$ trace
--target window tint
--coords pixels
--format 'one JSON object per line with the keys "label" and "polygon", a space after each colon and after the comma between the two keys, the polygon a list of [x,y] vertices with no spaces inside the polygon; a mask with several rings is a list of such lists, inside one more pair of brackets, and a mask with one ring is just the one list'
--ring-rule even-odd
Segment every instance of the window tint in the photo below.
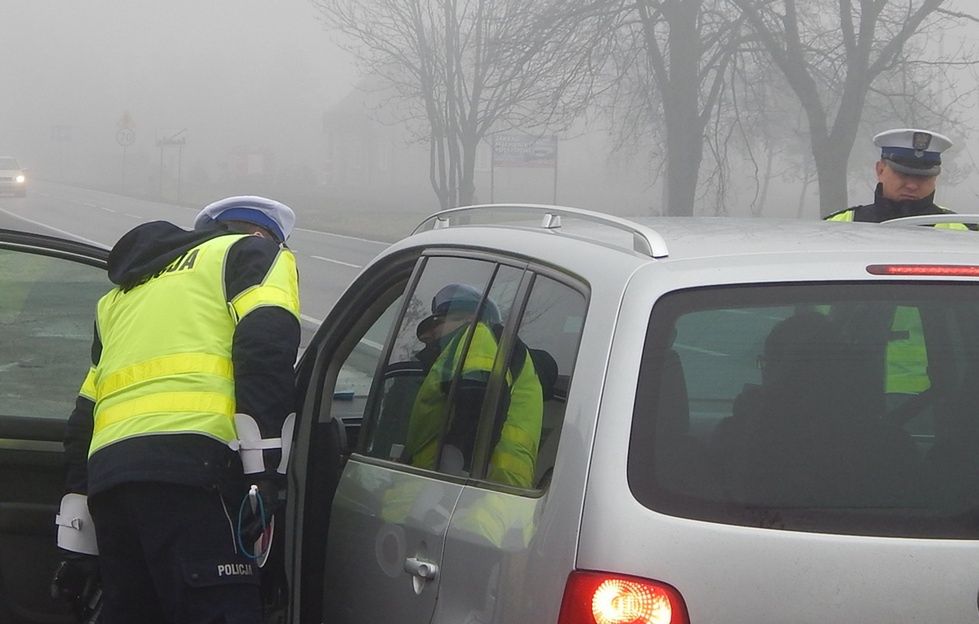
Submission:
{"label": "window tint", "polygon": [[82,381],[91,364],[91,347],[97,299],[111,288],[104,269],[47,256],[0,249],[0,380],[0,413],[7,415],[67,419]]}
{"label": "window tint", "polygon": [[973,407],[979,399],[979,292],[973,285],[861,284],[720,288],[673,293],[656,304],[651,317],[640,374],[629,456],[629,483],[638,499],[651,508],[680,516],[754,526],[827,532],[925,537],[977,537],[979,530],[971,519],[979,506],[979,415]]}
{"label": "window tint", "polygon": [[547,277],[537,275],[521,319],[516,340],[512,348],[506,382],[506,392],[496,411],[486,480],[526,488],[544,488],[550,480],[565,410],[569,381],[576,356],[586,307],[585,296],[565,285]]}
{"label": "window tint", "polygon": [[459,475],[470,474],[475,429],[495,355],[497,342],[510,311],[523,271],[480,260],[435,257],[428,260],[407,304],[393,344],[391,354],[383,369],[383,384],[372,403],[371,431],[363,446],[366,455],[398,461],[418,467]]}

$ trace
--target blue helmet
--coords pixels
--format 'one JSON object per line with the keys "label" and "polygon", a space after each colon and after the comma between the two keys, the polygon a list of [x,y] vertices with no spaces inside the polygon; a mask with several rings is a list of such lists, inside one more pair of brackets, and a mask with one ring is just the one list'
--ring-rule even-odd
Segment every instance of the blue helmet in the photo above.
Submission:
{"label": "blue helmet", "polygon": [[[475,313],[483,299],[483,292],[467,284],[454,283],[441,288],[432,299],[431,309],[434,316],[444,316],[451,312],[471,312]],[[483,306],[481,320],[493,324],[501,323],[501,315],[498,307],[494,302],[487,298]]]}

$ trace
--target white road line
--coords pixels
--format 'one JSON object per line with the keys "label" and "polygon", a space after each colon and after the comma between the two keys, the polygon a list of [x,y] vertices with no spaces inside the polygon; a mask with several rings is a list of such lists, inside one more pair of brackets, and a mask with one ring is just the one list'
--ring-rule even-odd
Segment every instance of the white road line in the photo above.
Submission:
{"label": "white road line", "polygon": [[315,259],[323,261],[342,265],[358,269],[363,267],[362,266],[337,260],[315,255],[310,256]]}
{"label": "white road line", "polygon": [[30,223],[53,231],[69,238],[81,241],[93,245],[110,249],[111,245],[89,239],[78,235],[72,232],[60,229],[50,225],[24,217],[0,208],[0,211],[10,216]]}
{"label": "white road line", "polygon": [[381,245],[387,247],[391,243],[369,239],[346,235],[339,234],[304,228],[295,228],[294,231],[299,231],[308,233],[319,234],[364,242],[374,244]]}
{"label": "white road line", "polygon": [[323,320],[303,314],[299,314],[301,319],[313,324],[318,325],[322,324]]}
{"label": "white road line", "polygon": [[114,210],[106,207],[97,205],[93,205],[93,207],[97,208],[110,213],[115,213],[118,212]]}

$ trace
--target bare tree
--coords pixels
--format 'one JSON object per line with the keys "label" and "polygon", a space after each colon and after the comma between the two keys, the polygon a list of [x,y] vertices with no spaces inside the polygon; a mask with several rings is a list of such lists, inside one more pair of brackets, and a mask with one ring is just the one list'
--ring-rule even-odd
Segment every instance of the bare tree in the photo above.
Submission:
{"label": "bare tree", "polygon": [[[811,148],[817,173],[821,213],[825,215],[847,206],[847,167],[869,93],[882,74],[892,70],[905,60],[906,47],[913,37],[938,30],[963,17],[945,9],[948,0],[789,0],[731,0],[740,8],[758,39],[785,77],[786,82],[798,98],[807,117]],[[935,66],[947,65],[954,60],[937,58],[929,62]]]}
{"label": "bare tree", "polygon": [[[665,213],[675,215],[693,215],[706,145],[718,157],[717,150],[724,140],[708,142],[708,135],[718,129],[712,128],[730,78],[733,61],[743,42],[740,13],[726,0],[625,0],[608,2],[606,13],[617,18],[617,60],[623,68],[615,107],[621,123],[619,129],[627,139],[640,136],[635,129],[645,127],[644,134],[660,143],[665,171]],[[643,111],[645,119],[636,114]]]}
{"label": "bare tree", "polygon": [[595,7],[588,2],[573,7],[556,0],[312,0],[326,23],[347,36],[341,43],[354,53],[367,73],[385,78],[394,89],[398,109],[430,147],[430,180],[443,208],[471,203],[475,188],[474,179],[477,145],[491,133],[512,127],[531,131],[559,127],[581,111],[594,91],[612,38],[598,35]]}

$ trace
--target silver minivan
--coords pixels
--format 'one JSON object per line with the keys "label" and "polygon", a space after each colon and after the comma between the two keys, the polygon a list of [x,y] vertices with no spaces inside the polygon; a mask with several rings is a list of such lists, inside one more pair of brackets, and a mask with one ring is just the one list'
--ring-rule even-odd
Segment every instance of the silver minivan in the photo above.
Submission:
{"label": "silver minivan", "polygon": [[[266,571],[271,621],[298,623],[812,624],[830,622],[979,622],[979,252],[973,233],[884,224],[689,218],[623,219],[566,208],[534,206],[483,206],[439,212],[371,262],[348,288],[310,342],[299,365],[297,428],[285,529]],[[1,437],[34,453],[45,434],[22,419],[0,418]],[[18,542],[0,523],[0,554]],[[1,496],[0,510],[24,510],[23,501]],[[12,253],[12,244],[0,235],[0,252]]]}

